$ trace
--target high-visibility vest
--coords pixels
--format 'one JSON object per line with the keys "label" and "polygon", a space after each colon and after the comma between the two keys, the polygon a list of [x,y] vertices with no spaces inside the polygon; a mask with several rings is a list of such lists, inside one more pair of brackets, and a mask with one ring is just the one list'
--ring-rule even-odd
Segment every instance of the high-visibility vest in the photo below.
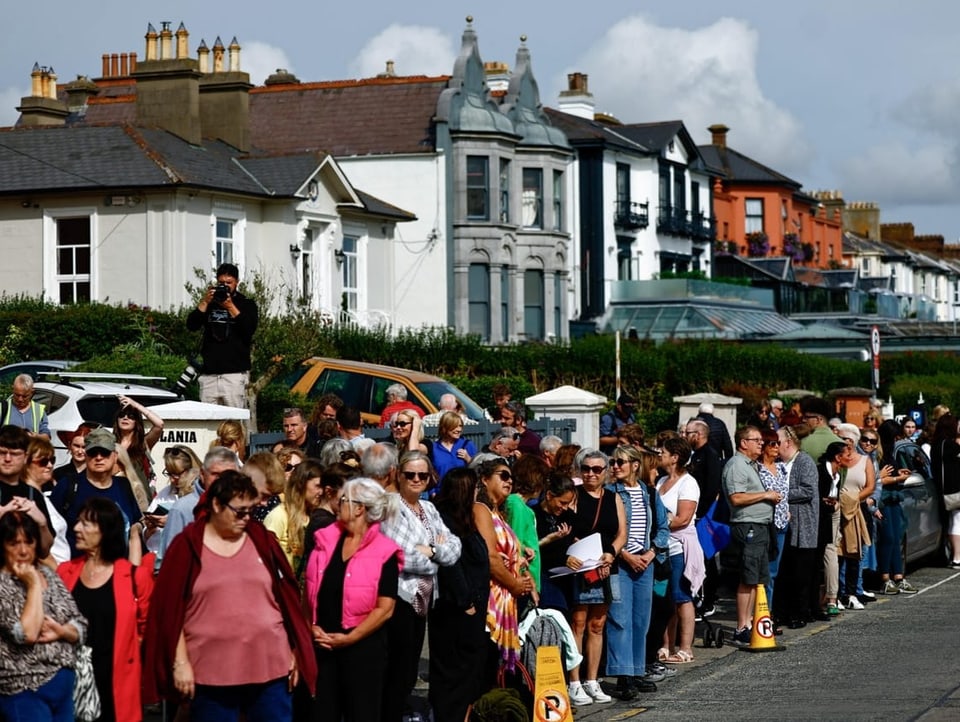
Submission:
{"label": "high-visibility vest", "polygon": [[[33,433],[38,433],[39,429],[40,421],[45,411],[45,405],[31,400],[30,405],[32,415],[33,429]],[[13,406],[12,397],[5,402],[6,408],[6,412],[4,415],[3,425],[7,425],[11,423],[10,418],[11,411]]]}

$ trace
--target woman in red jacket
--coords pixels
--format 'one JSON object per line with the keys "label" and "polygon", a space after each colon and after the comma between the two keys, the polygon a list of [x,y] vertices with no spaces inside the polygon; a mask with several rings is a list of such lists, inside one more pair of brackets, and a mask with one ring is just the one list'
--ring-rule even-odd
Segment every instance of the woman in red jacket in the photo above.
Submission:
{"label": "woman in red jacket", "polygon": [[92,650],[95,679],[101,702],[101,722],[139,722],[142,718],[141,693],[141,660],[140,645],[153,587],[153,554],[148,554],[139,566],[134,566],[126,559],[127,547],[124,532],[124,518],[116,504],[105,498],[96,497],[88,500],[81,509],[75,527],[77,547],[84,555],[58,565],[58,573],[73,596],[80,611],[89,622],[87,641]]}

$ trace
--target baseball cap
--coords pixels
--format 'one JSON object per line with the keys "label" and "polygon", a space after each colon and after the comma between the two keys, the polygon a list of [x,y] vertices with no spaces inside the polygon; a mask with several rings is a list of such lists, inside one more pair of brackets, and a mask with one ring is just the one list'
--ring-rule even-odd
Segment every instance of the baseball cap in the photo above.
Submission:
{"label": "baseball cap", "polygon": [[85,438],[85,450],[90,451],[94,449],[102,449],[110,451],[114,451],[116,447],[116,439],[113,433],[106,429],[102,428],[98,428],[89,432]]}

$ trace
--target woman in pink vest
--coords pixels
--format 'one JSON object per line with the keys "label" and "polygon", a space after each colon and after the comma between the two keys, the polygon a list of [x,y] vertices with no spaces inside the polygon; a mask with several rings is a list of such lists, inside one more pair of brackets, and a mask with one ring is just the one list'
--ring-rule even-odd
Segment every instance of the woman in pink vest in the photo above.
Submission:
{"label": "woman in pink vest", "polygon": [[385,624],[392,615],[398,594],[399,573],[403,566],[403,551],[381,532],[379,523],[397,513],[398,496],[386,493],[378,482],[363,478],[345,482],[340,499],[337,522],[315,532],[315,547],[307,563],[304,598],[317,650],[317,719],[326,719],[364,722],[381,719],[381,699],[385,679],[388,646]]}

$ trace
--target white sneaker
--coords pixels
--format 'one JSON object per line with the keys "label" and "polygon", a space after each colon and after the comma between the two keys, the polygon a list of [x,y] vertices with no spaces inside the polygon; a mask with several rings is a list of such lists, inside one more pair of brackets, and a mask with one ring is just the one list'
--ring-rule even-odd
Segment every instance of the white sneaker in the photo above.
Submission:
{"label": "white sneaker", "polygon": [[856,596],[850,596],[846,604],[846,607],[851,610],[864,610],[865,608],[864,604],[858,600]]}
{"label": "white sneaker", "polygon": [[571,682],[568,687],[568,694],[571,704],[575,706],[584,706],[592,704],[593,700],[591,696],[584,689],[580,682]]}
{"label": "white sneaker", "polygon": [[603,691],[598,681],[594,680],[587,680],[583,685],[583,690],[596,702],[601,703],[612,702],[612,697]]}

